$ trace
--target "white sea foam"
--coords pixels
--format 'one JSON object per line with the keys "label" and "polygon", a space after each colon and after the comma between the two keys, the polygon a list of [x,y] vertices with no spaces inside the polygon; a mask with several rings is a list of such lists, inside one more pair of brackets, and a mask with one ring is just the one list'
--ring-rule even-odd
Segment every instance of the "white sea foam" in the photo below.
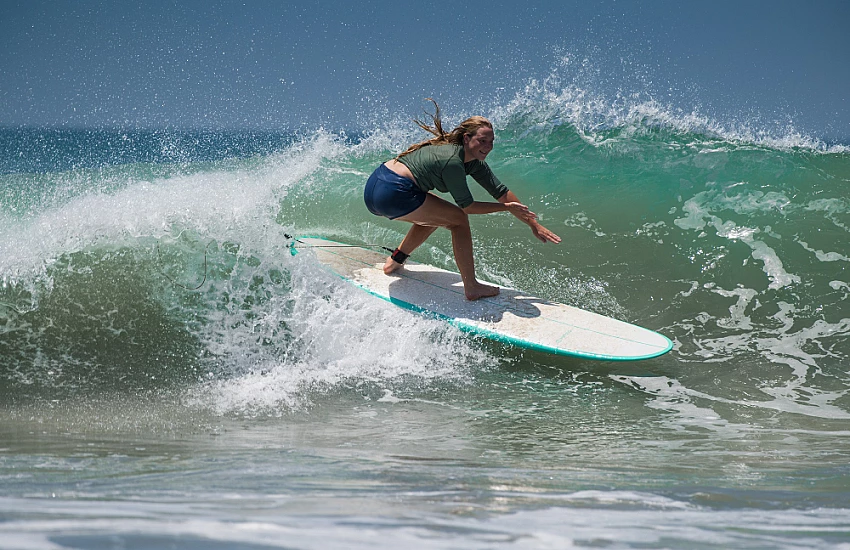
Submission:
{"label": "white sea foam", "polygon": [[809,247],[808,243],[798,240],[797,242],[805,249],[810,252],[814,253],[817,259],[822,262],[846,261],[845,262],[850,261],[850,257],[848,257],[836,252],[826,252]]}
{"label": "white sea foam", "polygon": [[[697,414],[684,409],[692,407],[690,396],[703,399],[828,419],[848,419],[850,414],[837,403],[848,394],[849,389],[828,389],[820,387],[818,380],[824,376],[832,378],[833,374],[825,374],[818,361],[833,357],[829,342],[850,331],[850,318],[830,323],[822,319],[815,320],[808,326],[797,326],[795,306],[781,301],[777,303],[779,310],[771,317],[775,327],[764,325],[756,327],[747,312],[757,295],[755,291],[742,287],[729,291],[712,286],[708,290],[721,296],[738,298],[729,309],[731,317],[717,320],[705,312],[697,322],[704,327],[711,318],[721,327],[729,331],[720,336],[697,336],[698,330],[692,330],[692,345],[697,346],[694,354],[703,362],[729,361],[733,357],[756,353],[763,357],[771,367],[763,367],[758,386],[759,391],[773,399],[755,400],[751,399],[729,400],[686,388],[677,381],[664,378],[643,378],[614,377],[620,381],[642,388],[656,396],[656,402],[651,406],[676,410],[687,419]],[[768,377],[763,368],[769,368],[774,374]],[[684,359],[688,355],[679,349]]]}
{"label": "white sea foam", "polygon": [[699,426],[710,430],[726,438],[764,429],[752,423],[737,423],[724,419],[722,415],[710,405],[716,403],[738,407],[742,406],[802,415],[821,419],[840,420],[850,419],[850,413],[831,403],[847,394],[847,391],[822,391],[805,384],[805,380],[797,378],[790,381],[785,385],[772,387],[766,386],[758,389],[774,398],[771,400],[731,399],[688,388],[678,381],[664,376],[652,377],[639,377],[611,375],[612,379],[645,392],[654,398],[648,403],[649,407],[674,412],[675,416],[670,419],[667,425],[673,429],[683,429],[688,426]]}
{"label": "white sea foam", "polygon": [[725,297],[733,297],[737,298],[736,303],[729,308],[730,314],[730,318],[717,320],[718,325],[727,329],[746,330],[750,330],[754,327],[751,318],[746,315],[746,311],[758,293],[752,289],[740,287],[730,291],[713,287],[711,291]]}
{"label": "white sea foam", "polygon": [[[309,406],[311,395],[318,395],[344,384],[376,384],[389,391],[393,385],[416,379],[420,383],[430,380],[467,382],[471,368],[492,366],[494,360],[481,352],[457,330],[444,323],[425,318],[369,296],[317,267],[306,251],[288,261],[286,267],[292,276],[285,295],[251,311],[252,324],[235,330],[225,328],[244,324],[242,311],[232,312],[206,331],[207,347],[227,358],[231,375],[215,379],[191,391],[188,397],[190,404],[210,408],[219,413],[272,414]],[[267,340],[287,340],[285,346],[266,347],[256,345],[264,333]],[[287,334],[275,334],[275,327],[287,326]]]}
{"label": "white sea foam", "polygon": [[763,270],[770,281],[769,288],[777,289],[801,282],[800,276],[785,271],[784,265],[774,249],[763,240],[756,239],[756,235],[764,233],[773,238],[780,238],[768,226],[763,229],[751,227],[743,227],[730,220],[724,220],[712,212],[729,209],[737,213],[750,215],[755,212],[771,211],[781,205],[786,205],[789,201],[781,194],[776,193],[769,196],[759,192],[750,194],[746,200],[741,200],[741,196],[729,197],[713,189],[701,192],[686,201],[682,208],[685,217],[675,219],[673,224],[684,230],[696,230],[701,231],[700,237],[705,236],[704,229],[709,225],[714,227],[716,234],[731,241],[740,241],[752,249],[752,258],[763,263]]}
{"label": "white sea foam", "polygon": [[842,281],[830,281],[829,286],[835,290],[839,290],[843,289],[846,292],[850,292],[850,284]]}

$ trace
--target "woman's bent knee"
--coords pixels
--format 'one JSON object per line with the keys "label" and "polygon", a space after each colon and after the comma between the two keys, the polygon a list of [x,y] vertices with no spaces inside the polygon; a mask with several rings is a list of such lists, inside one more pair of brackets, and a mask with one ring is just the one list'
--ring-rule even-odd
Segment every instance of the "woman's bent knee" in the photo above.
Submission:
{"label": "woman's bent knee", "polygon": [[469,218],[468,214],[458,207],[454,207],[449,218],[447,227],[450,229],[453,227],[469,227]]}

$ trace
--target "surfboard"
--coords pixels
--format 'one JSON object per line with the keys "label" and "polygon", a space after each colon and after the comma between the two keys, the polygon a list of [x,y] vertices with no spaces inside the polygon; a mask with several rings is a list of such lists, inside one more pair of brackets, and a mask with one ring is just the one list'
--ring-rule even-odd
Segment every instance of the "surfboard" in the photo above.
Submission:
{"label": "surfboard", "polygon": [[387,253],[311,236],[293,239],[291,245],[292,255],[308,249],[321,265],[344,280],[373,295],[403,308],[444,320],[464,331],[516,346],[552,354],[607,361],[629,361],[650,359],[667,353],[674,345],[667,337],[651,330],[616,319],[568,305],[536,297],[518,290],[500,285],[500,295],[468,302],[465,298],[459,273],[408,260],[402,269],[387,276],[382,269]]}

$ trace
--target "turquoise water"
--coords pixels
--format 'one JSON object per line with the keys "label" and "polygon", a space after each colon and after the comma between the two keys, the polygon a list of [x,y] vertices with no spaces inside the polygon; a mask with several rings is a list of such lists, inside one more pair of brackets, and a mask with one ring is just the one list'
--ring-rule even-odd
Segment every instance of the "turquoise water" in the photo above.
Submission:
{"label": "turquoise water", "polygon": [[[0,162],[0,546],[7,548],[567,548],[850,548],[850,408],[849,151],[845,145],[672,111],[650,102],[602,104],[533,87],[511,102],[484,113],[496,122],[497,145],[488,160],[496,172],[564,240],[559,246],[538,244],[525,227],[503,213],[472,218],[480,277],[645,326],[671,337],[675,348],[662,358],[632,363],[605,363],[550,356],[483,340],[377,300],[324,273],[306,254],[289,255],[285,233],[314,234],[357,244],[398,245],[406,226],[369,215],[362,203],[362,185],[374,166],[419,137],[410,123],[388,120],[354,136],[322,131],[300,135],[217,133],[3,130]],[[453,268],[449,235],[438,231],[415,255],[415,260]]]}

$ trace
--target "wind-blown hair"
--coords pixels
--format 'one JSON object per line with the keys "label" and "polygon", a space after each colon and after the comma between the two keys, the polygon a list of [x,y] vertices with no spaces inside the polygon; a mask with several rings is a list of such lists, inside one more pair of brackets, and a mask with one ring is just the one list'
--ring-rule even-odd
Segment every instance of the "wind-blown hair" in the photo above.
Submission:
{"label": "wind-blown hair", "polygon": [[431,98],[426,98],[435,105],[435,114],[425,113],[431,118],[431,125],[416,119],[413,121],[421,128],[436,137],[434,137],[412,145],[406,150],[398,155],[396,160],[425,146],[432,145],[438,145],[453,144],[463,146],[463,139],[465,135],[475,135],[481,127],[493,128],[492,123],[486,118],[479,116],[473,116],[468,118],[462,122],[453,130],[447,133],[442,129],[441,112],[437,102]]}

